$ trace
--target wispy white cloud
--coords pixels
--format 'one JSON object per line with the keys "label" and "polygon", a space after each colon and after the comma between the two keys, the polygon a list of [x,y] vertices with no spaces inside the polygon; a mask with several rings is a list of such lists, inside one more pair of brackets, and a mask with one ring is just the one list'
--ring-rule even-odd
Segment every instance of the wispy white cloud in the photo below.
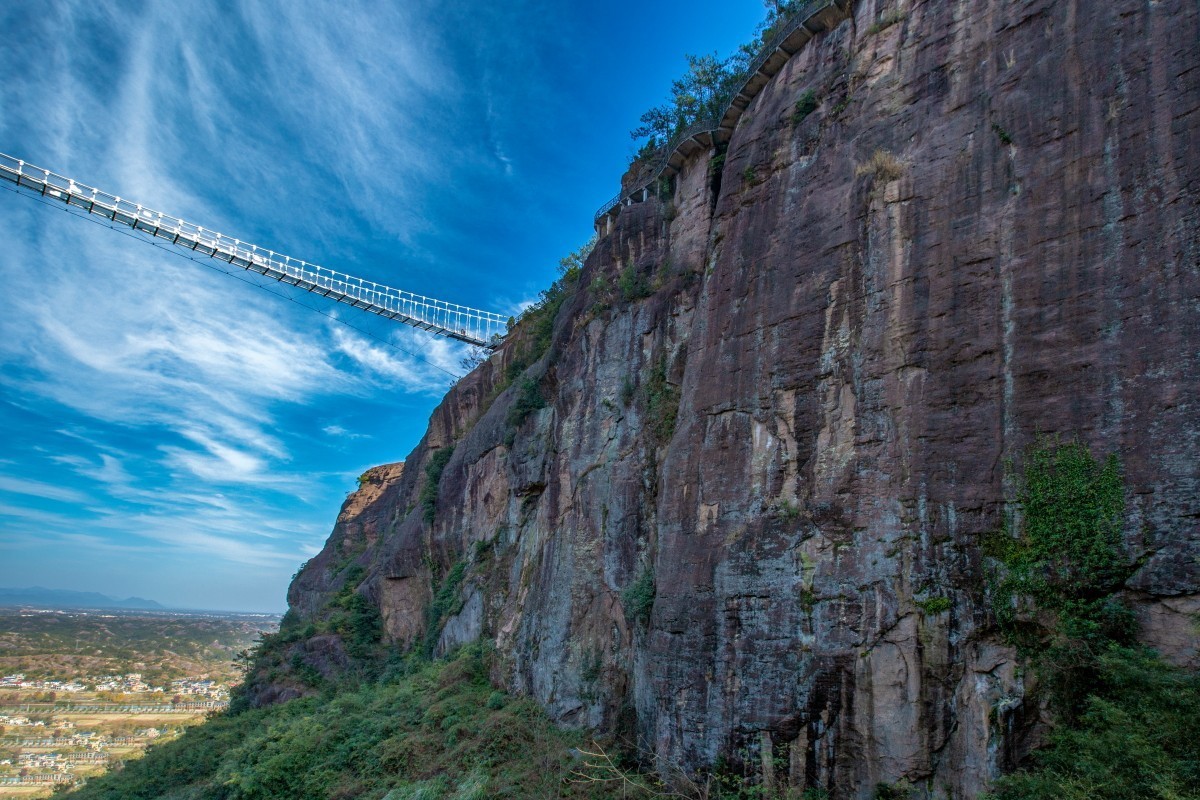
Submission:
{"label": "wispy white cloud", "polygon": [[357,433],[349,430],[337,424],[330,424],[322,427],[322,432],[329,436],[345,440],[367,439],[374,438],[369,434]]}
{"label": "wispy white cloud", "polygon": [[89,502],[88,496],[73,489],[37,481],[9,476],[0,475],[0,492],[31,496],[53,501],[68,503],[84,503]]}

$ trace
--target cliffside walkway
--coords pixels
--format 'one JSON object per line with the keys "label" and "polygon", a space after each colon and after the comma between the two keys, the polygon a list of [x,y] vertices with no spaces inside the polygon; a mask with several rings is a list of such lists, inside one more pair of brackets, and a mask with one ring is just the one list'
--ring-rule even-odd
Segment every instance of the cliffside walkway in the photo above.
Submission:
{"label": "cliffside walkway", "polygon": [[283,255],[150,209],[1,153],[0,178],[16,186],[20,193],[39,196],[82,215],[95,214],[150,239],[156,239],[359,309],[444,337],[492,349],[507,332],[508,317],[407,292]]}
{"label": "cliffside walkway", "polygon": [[695,153],[729,141],[742,114],[759,93],[793,56],[818,34],[831,29],[848,16],[852,0],[810,0],[796,9],[785,24],[765,42],[756,57],[748,66],[745,79],[719,116],[698,121],[678,132],[660,149],[634,182],[635,188],[620,193],[598,209],[594,217],[595,231],[601,235],[607,233],[621,208],[648,199],[652,193],[651,188],[660,178],[674,176]]}

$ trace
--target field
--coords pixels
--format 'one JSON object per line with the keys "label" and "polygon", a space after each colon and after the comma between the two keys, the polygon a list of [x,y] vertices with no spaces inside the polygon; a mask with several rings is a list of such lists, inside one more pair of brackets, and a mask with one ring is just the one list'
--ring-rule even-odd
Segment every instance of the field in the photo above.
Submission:
{"label": "field", "polygon": [[277,628],[278,616],[261,614],[187,614],[167,612],[73,611],[51,611],[0,608],[0,675],[23,673],[29,678],[69,680],[76,676],[140,672],[149,684],[208,673],[230,681],[237,674],[231,663],[237,653],[256,644],[259,633]]}
{"label": "field", "polygon": [[117,763],[140,757],[148,746],[172,740],[210,714],[227,706],[229,690],[241,677],[233,657],[256,644],[260,633],[276,629],[279,617],[268,615],[185,614],[164,612],[58,611],[0,608],[0,798],[38,798],[51,796],[55,781],[75,783],[104,773]]}

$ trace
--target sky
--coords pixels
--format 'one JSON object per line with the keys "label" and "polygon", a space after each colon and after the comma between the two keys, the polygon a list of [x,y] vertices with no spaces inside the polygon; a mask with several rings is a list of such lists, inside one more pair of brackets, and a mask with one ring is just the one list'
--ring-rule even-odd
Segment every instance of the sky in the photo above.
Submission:
{"label": "sky", "polygon": [[[0,4],[0,151],[145,206],[295,257],[406,290],[505,314],[516,313],[555,278],[558,259],[591,237],[593,211],[613,195],[635,146],[628,133],[645,109],[662,102],[687,53],[729,52],[750,36],[764,13],[761,0],[512,2],[407,0],[400,2],[50,0]],[[462,370],[466,347],[303,294],[271,295],[243,273],[238,278],[9,191],[0,191],[0,277],[5,289],[0,338],[0,587],[40,586],[146,597],[177,608],[281,612],[289,579],[322,545],[355,478],[369,466],[403,460],[418,442],[436,405]]]}

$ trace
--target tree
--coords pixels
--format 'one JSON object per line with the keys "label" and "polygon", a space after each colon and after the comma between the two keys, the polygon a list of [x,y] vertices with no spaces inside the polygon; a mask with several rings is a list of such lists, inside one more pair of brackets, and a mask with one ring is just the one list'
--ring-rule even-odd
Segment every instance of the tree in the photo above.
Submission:
{"label": "tree", "polygon": [[722,112],[743,76],[742,67],[745,61],[740,54],[728,59],[720,59],[715,52],[707,55],[686,55],[688,68],[684,75],[672,82],[669,102],[650,109],[641,116],[642,125],[630,132],[633,139],[648,138],[652,141],[666,143],[681,130],[703,119],[714,118]]}
{"label": "tree", "polygon": [[560,259],[558,268],[560,277],[574,280],[581,273],[584,263],[594,248],[597,241],[597,236],[593,235],[590,239],[578,248]]}

